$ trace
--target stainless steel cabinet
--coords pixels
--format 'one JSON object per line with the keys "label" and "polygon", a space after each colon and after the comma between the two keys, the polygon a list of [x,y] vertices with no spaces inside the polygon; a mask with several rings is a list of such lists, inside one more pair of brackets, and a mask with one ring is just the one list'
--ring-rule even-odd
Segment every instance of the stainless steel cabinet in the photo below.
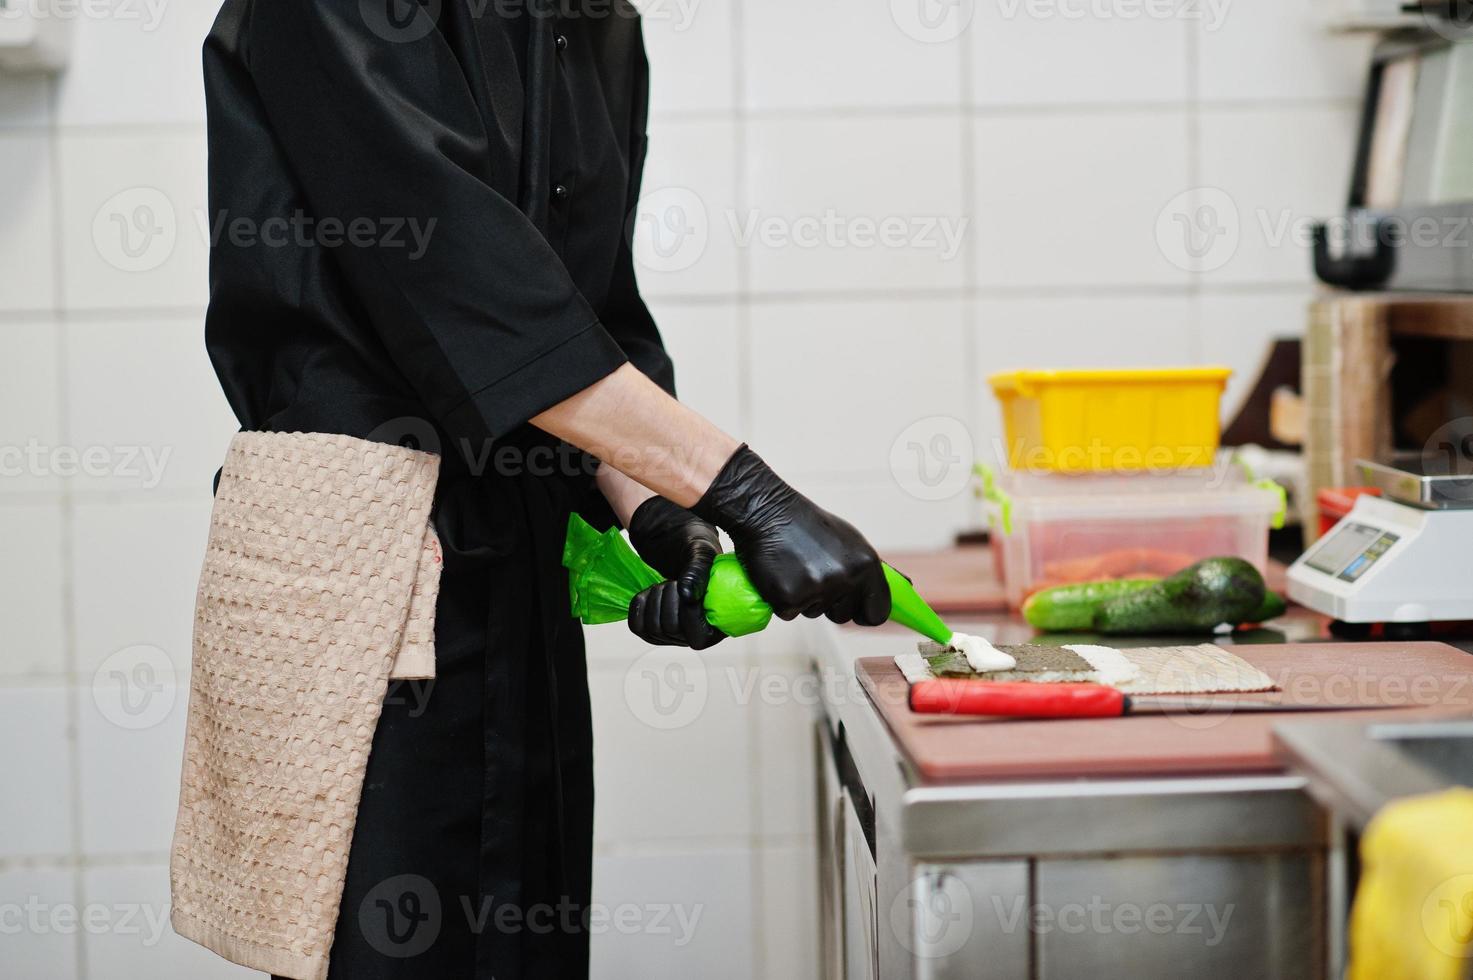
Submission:
{"label": "stainless steel cabinet", "polygon": [[819,947],[821,980],[843,980],[843,832],[843,810],[842,791],[833,754],[830,750],[827,727],[821,722],[814,727],[814,740],[817,813],[816,833],[818,843]]}
{"label": "stainless steel cabinet", "polygon": [[1278,774],[1234,776],[931,784],[919,780],[863,696],[825,701],[826,715],[815,727],[821,762],[820,822],[825,926],[825,980],[990,980],[1193,978],[1327,978],[1332,943],[1326,934],[1330,836],[1325,814],[1306,794],[1302,777]]}
{"label": "stainless steel cabinet", "polygon": [[894,922],[897,937],[908,934],[917,980],[981,980],[1030,977],[1031,946],[1028,914],[1025,906],[1029,888],[1029,864],[1025,861],[987,861],[945,865],[918,864],[911,884],[910,923]]}
{"label": "stainless steel cabinet", "polygon": [[1034,925],[1038,977],[1106,980],[1147,977],[1242,978],[1294,980],[1325,976],[1322,893],[1324,863],[1318,855],[1291,852],[1279,854],[1197,854],[1130,856],[1077,860],[1042,860],[1035,862],[1033,898],[1044,913]]}
{"label": "stainless steel cabinet", "polygon": [[880,923],[878,893],[878,869],[852,799],[847,791],[842,795],[843,853],[843,956],[845,980],[879,980]]}

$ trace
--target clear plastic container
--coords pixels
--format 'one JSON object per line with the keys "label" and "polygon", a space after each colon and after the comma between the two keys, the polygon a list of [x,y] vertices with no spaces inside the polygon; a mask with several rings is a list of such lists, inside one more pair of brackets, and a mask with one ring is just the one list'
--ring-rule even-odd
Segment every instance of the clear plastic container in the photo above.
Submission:
{"label": "clear plastic container", "polygon": [[1283,524],[1284,491],[1271,481],[1251,479],[1237,466],[1153,474],[1077,475],[982,471],[985,508],[995,557],[1009,603],[1016,608],[1035,590],[1075,582],[1138,577],[1165,577],[1204,557],[1237,556],[1265,570],[1269,528]]}

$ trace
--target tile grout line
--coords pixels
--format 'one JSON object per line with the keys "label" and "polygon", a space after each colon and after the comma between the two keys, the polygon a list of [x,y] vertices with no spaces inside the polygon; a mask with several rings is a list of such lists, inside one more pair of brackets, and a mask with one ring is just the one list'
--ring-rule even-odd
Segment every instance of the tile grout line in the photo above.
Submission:
{"label": "tile grout line", "polygon": [[967,223],[964,251],[963,284],[966,295],[962,310],[962,365],[965,403],[965,429],[974,440],[974,459],[976,437],[982,430],[980,399],[973,391],[974,381],[980,388],[980,379],[987,373],[981,359],[977,303],[979,248],[977,234],[977,117],[972,111],[972,93],[977,66],[974,61],[975,50],[971,32],[978,29],[973,19],[963,30],[959,44],[961,125],[962,214]]}
{"label": "tile grout line", "polygon": [[196,319],[203,316],[205,307],[201,305],[164,306],[156,307],[102,307],[91,309],[80,309],[73,307],[65,307],[59,304],[44,308],[0,310],[0,322],[29,322],[53,317],[64,310],[71,322],[88,323],[153,323],[160,319],[171,320],[190,320],[193,325]]}
{"label": "tile grout line", "polygon": [[[760,857],[760,834],[762,798],[760,726],[749,709],[743,722],[747,732],[747,783],[750,793],[748,805],[747,863],[749,879],[748,912],[752,938],[753,960],[751,964],[753,980],[768,975],[766,930],[761,914],[766,904]],[[745,31],[746,23],[744,3],[734,0],[731,6],[730,39],[732,59],[733,135],[733,177],[736,205],[739,211],[747,207],[750,196],[750,169],[748,162],[750,143],[746,105]],[[736,436],[743,438],[751,431],[754,407],[753,372],[751,368],[752,322],[750,249],[738,247],[737,251],[735,304],[736,310],[738,393],[738,418],[743,431]],[[749,657],[745,660],[760,669],[760,663]]]}
{"label": "tile grout line", "polygon": [[[68,757],[72,854],[75,863],[72,874],[74,894],[78,908],[87,907],[83,837],[80,688],[78,639],[76,616],[74,541],[76,530],[74,495],[70,480],[62,480],[56,494],[62,512],[60,526],[63,658],[64,670],[71,680],[64,688],[64,705],[70,750]],[[56,123],[58,84],[53,80],[47,87],[48,134],[50,143],[51,209],[54,232],[52,238],[54,324],[57,365],[56,409],[61,444],[69,444],[73,428],[70,410],[70,380],[66,372],[69,355],[70,330],[65,307],[66,292],[64,194],[61,154],[61,132]],[[82,980],[88,976],[85,930],[78,930],[74,942],[77,977]]]}
{"label": "tile grout line", "polygon": [[[1179,283],[1061,284],[1052,286],[902,287],[862,287],[691,294],[649,294],[646,299],[662,306],[707,306],[745,302],[755,305],[814,302],[844,302],[856,300],[897,300],[922,302],[953,299],[1036,300],[1107,298],[1177,297],[1191,295],[1192,288],[1183,278]],[[1205,293],[1228,295],[1259,294],[1296,294],[1313,285],[1312,281],[1254,281],[1203,283],[1200,288]]]}
{"label": "tile grout line", "polygon": [[[748,209],[750,198],[750,169],[747,159],[750,147],[749,115],[745,110],[746,81],[744,32],[745,24],[744,10],[740,0],[732,3],[731,19],[733,127],[733,177],[735,202],[739,213]],[[754,406],[752,359],[751,284],[751,252],[749,247],[737,247],[736,290],[733,300],[736,312],[738,393],[738,418],[743,431],[737,435],[741,439],[752,430]]]}
{"label": "tile grout line", "polygon": [[830,105],[757,109],[745,108],[739,103],[729,110],[697,109],[652,112],[652,121],[680,123],[731,121],[738,117],[759,121],[786,121],[790,120],[940,117],[960,111],[978,118],[998,118],[1069,115],[1110,116],[1153,114],[1165,111],[1250,112],[1255,111],[1336,109],[1359,104],[1359,95],[1337,95],[1204,100],[1190,95],[1175,99],[1089,102],[1067,101],[1028,103],[973,103],[969,97],[960,107],[948,102],[884,105]]}
{"label": "tile grout line", "polygon": [[[1201,146],[1201,38],[1195,21],[1188,19],[1184,22],[1186,65],[1186,96],[1189,109],[1186,115],[1186,156],[1188,171],[1187,187],[1200,187],[1203,180]],[[1188,276],[1188,295],[1192,303],[1193,328],[1192,349],[1196,362],[1201,363],[1205,351],[1203,301],[1204,276],[1200,270],[1191,270]]]}

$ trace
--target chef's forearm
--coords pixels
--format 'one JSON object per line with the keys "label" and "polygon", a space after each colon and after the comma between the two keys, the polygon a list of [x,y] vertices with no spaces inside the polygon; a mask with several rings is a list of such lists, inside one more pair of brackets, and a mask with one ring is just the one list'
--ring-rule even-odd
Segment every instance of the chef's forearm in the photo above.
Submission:
{"label": "chef's forearm", "polygon": [[598,488],[614,512],[622,526],[628,528],[633,515],[640,505],[656,495],[653,491],[609,465],[601,465],[597,472],[596,480]]}
{"label": "chef's forearm", "polygon": [[698,413],[677,401],[633,366],[626,364],[592,385],[531,419],[534,425],[590,453],[639,484],[686,508],[698,501],[740,444]]}

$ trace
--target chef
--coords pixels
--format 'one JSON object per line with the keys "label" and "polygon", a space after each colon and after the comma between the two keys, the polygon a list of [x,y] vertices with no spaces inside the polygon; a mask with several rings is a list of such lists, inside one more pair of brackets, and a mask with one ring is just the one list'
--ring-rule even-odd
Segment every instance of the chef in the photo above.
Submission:
{"label": "chef", "polygon": [[[587,975],[593,802],[590,715],[582,634],[570,615],[560,551],[570,512],[621,521],[644,558],[669,579],[635,599],[628,625],[649,643],[706,648],[723,638],[701,614],[706,578],[726,529],[756,586],[784,619],[801,614],[874,625],[887,619],[890,601],[877,553],[853,527],[799,495],[747,448],[675,399],[674,369],[636,285],[628,234],[645,156],[648,74],[638,17],[626,0],[241,0],[227,0],[205,45],[212,253],[207,348],[244,431],[332,433],[432,450],[442,456],[433,523],[444,551],[432,690],[391,685],[372,743],[328,970],[340,980],[574,978]],[[424,917],[422,895],[389,894],[395,881],[428,882],[439,909],[432,941],[401,946],[389,941]]]}

